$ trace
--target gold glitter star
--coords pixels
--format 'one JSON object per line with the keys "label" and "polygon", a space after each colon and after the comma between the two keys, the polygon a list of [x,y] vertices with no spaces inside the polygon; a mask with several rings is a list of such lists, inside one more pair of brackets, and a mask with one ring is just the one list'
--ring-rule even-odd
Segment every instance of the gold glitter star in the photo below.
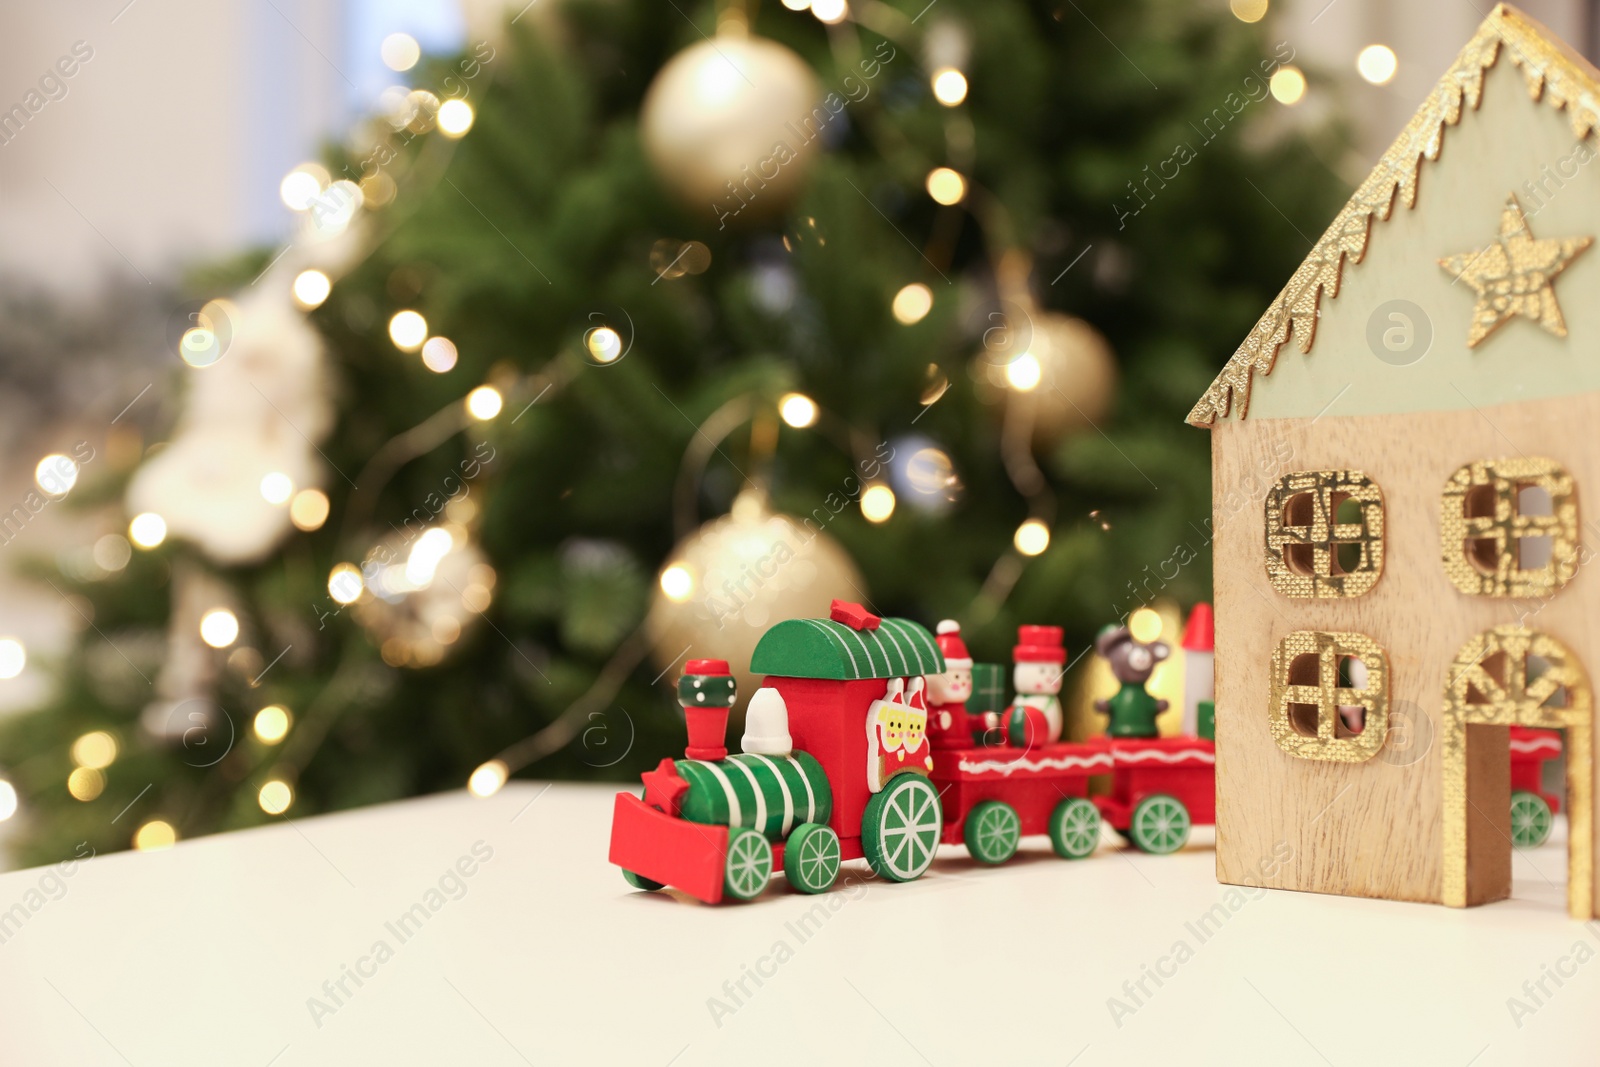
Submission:
{"label": "gold glitter star", "polygon": [[1591,245],[1593,238],[1535,239],[1514,195],[1510,195],[1503,208],[1498,241],[1483,248],[1438,260],[1443,268],[1472,287],[1478,294],[1468,339],[1468,347],[1474,347],[1507,320],[1518,314],[1528,317],[1556,336],[1565,337],[1567,330],[1553,290],[1553,280],[1572,260]]}

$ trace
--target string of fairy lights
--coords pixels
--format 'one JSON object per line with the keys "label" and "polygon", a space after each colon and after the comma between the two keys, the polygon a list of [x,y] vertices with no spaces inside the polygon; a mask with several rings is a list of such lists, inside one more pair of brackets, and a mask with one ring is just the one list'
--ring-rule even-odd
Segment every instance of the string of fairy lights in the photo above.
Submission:
{"label": "string of fairy lights", "polygon": [[[935,64],[928,75],[928,92],[953,118],[945,127],[945,160],[927,167],[922,183],[927,196],[944,209],[969,211],[983,235],[1005,297],[1026,296],[1027,260],[1011,241],[1003,208],[971,179],[971,119],[961,114],[972,85],[960,58]],[[278,195],[319,238],[338,237],[359,217],[395,203],[399,186],[384,168],[353,179],[336,177],[318,162],[304,162],[283,177]],[[999,605],[1022,572],[1021,560],[1043,554],[1050,547],[1055,503],[1030,454],[1028,426],[1003,434],[1007,473],[1031,510],[1012,535],[1013,554],[1002,554],[969,611]],[[469,777],[468,790],[479,796],[491,796],[519,769],[569,741],[586,710],[607,701],[645,654],[640,641],[628,640],[589,690],[553,723],[480,765]],[[290,708],[276,702],[259,708],[251,719],[251,736],[264,754],[284,745],[295,729],[315,727],[282,772],[271,774],[257,789],[257,804],[266,815],[285,814],[294,804],[293,772],[314,754],[332,712],[312,708],[299,724]],[[559,376],[529,375],[517,380],[478,384],[424,423],[389,443],[409,455],[467,424],[492,422],[505,410],[508,401],[563,382]],[[477,117],[468,101],[398,84],[381,94],[377,107],[395,135],[408,140],[434,131],[450,142],[468,135]],[[810,14],[839,35],[853,24],[908,47],[917,28],[901,12],[869,0],[857,12],[847,0],[781,0],[787,10]],[[124,533],[107,533],[94,543],[86,565],[90,577],[109,577],[125,569],[135,551],[157,550],[168,538],[168,521],[156,512],[131,515]],[[389,317],[386,334],[394,347],[437,375],[456,368],[460,354],[454,340],[433,332],[422,312],[399,307]],[[73,741],[67,790],[86,803],[100,796],[120,747],[111,732],[94,729]],[[303,533],[319,530],[331,515],[330,497],[317,486],[297,486],[287,473],[263,471],[258,489],[266,503],[287,509],[292,526]],[[464,542],[470,517],[461,509],[417,539],[396,580],[430,578],[443,553]],[[191,367],[202,369],[223,356],[215,324],[230,321],[230,305],[221,299],[208,305],[178,343],[179,354]],[[811,430],[832,417],[811,397],[796,390],[765,406],[756,398],[739,398],[750,411],[767,410],[793,430]],[[371,569],[345,559],[329,569],[327,593],[341,607],[369,598]],[[321,267],[308,267],[293,276],[287,296],[301,312],[311,312],[330,299],[336,280]],[[80,469],[71,457],[53,452],[39,460],[34,480],[46,498],[61,499],[75,487]],[[935,291],[923,281],[907,281],[890,299],[891,316],[904,327],[918,324],[934,309]],[[200,615],[198,636],[211,649],[227,650],[240,640],[240,621],[232,609],[219,604]],[[1045,375],[1037,354],[1024,349],[999,367],[1000,382],[1017,396],[1038,390]],[[899,501],[885,479],[864,484],[856,503],[864,520],[878,525],[892,520]],[[1373,43],[1360,50],[1355,63],[1360,78],[1384,86],[1395,78],[1399,62],[1389,46]],[[614,362],[626,349],[619,331],[606,324],[587,331],[581,356],[597,366]],[[681,561],[668,559],[658,571],[659,592],[671,602],[684,602],[695,594],[695,575]],[[396,74],[410,71],[421,59],[421,48],[412,36],[396,32],[382,41],[381,58]],[[1270,94],[1281,104],[1294,107],[1307,96],[1307,80],[1301,69],[1285,63],[1270,77]],[[179,831],[160,817],[144,820],[133,833],[132,846],[146,850],[172,846]],[[16,679],[27,666],[27,651],[18,638],[0,637],[0,680]],[[479,614],[488,607],[494,572],[484,563],[463,595]],[[666,250],[691,273],[703,271],[710,255],[697,241]],[[1254,23],[1267,16],[1269,0],[1230,0],[1230,10],[1241,22]],[[921,405],[937,403],[951,383],[932,365]],[[20,805],[14,785],[0,777],[0,822],[13,816]],[[747,23],[742,2],[730,0],[719,14],[719,28]],[[948,455],[928,456],[927,466],[953,479]],[[1162,624],[1147,610],[1137,621],[1152,639]],[[408,661],[403,649],[392,656],[386,641],[383,658],[394,666]],[[930,261],[954,250],[930,239]],[[407,439],[434,425],[415,448]],[[871,434],[845,433],[847,440],[867,440]]]}

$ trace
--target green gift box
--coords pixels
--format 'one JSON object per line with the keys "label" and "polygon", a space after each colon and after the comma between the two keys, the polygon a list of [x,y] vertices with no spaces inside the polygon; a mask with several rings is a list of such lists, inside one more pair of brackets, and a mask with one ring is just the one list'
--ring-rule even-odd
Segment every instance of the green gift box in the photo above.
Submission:
{"label": "green gift box", "polygon": [[1001,712],[1009,704],[1004,665],[977,663],[973,667],[973,692],[965,705],[969,714],[979,715],[986,712]]}

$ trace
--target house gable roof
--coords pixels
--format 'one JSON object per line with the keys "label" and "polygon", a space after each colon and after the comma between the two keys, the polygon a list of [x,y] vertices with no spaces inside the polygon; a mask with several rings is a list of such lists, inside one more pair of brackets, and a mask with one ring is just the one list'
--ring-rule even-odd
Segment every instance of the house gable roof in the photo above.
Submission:
{"label": "house gable roof", "polygon": [[1415,207],[1422,163],[1438,161],[1447,129],[1458,125],[1466,111],[1479,109],[1486,74],[1503,54],[1518,68],[1531,98],[1564,112],[1574,137],[1588,138],[1600,123],[1600,73],[1538,23],[1503,3],[1496,7],[1316,244],[1293,276],[1188,415],[1189,424],[1207,428],[1231,414],[1245,418],[1255,374],[1270,375],[1281,347],[1293,337],[1302,353],[1310,353],[1324,299],[1337,298],[1346,261],[1359,263],[1367,252],[1373,226],[1391,219],[1397,200],[1408,209]]}

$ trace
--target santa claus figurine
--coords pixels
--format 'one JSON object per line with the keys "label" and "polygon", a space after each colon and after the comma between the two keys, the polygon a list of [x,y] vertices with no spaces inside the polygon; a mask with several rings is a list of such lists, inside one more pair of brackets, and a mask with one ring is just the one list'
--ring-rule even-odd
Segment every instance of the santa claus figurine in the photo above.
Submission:
{"label": "santa claus figurine", "polygon": [[1013,650],[1014,667],[1013,682],[1016,693],[1013,704],[1007,709],[1007,740],[1015,747],[1032,748],[1059,740],[1063,730],[1063,713],[1059,698],[1066,658],[1062,628],[1054,626],[1025,625],[1018,628],[1018,645]]}
{"label": "santa claus figurine", "polygon": [[943,749],[969,748],[973,745],[972,731],[985,725],[981,720],[969,721],[966,704],[973,691],[973,662],[961,636],[959,624],[953,620],[943,620],[937,624],[936,639],[947,669],[942,673],[926,675],[926,689],[928,705],[928,735],[934,748]]}

